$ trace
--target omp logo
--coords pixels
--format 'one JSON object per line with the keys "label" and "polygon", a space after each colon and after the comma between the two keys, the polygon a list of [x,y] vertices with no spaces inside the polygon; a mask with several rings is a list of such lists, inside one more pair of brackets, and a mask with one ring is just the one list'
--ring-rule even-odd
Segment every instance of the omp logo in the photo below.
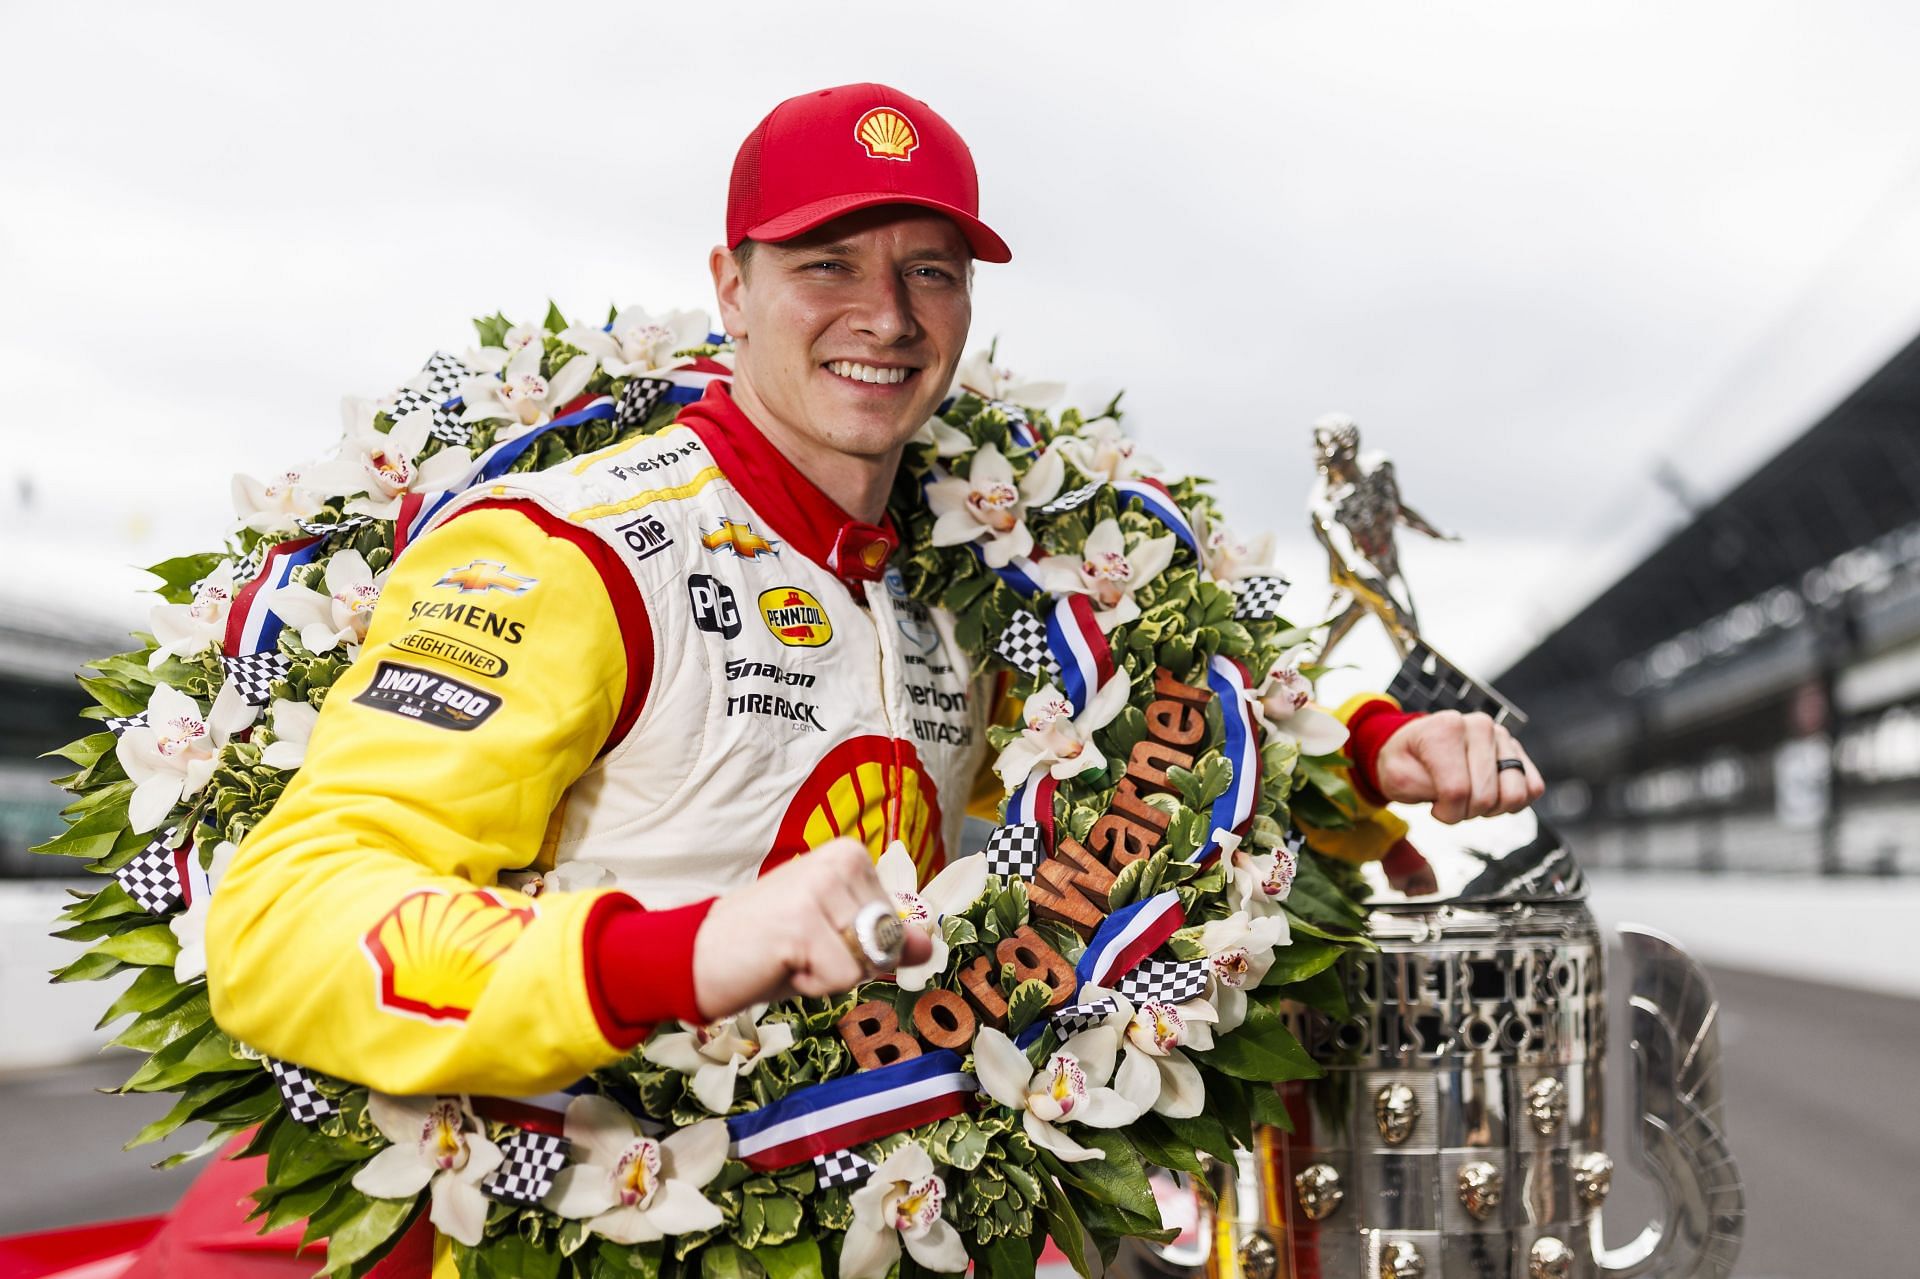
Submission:
{"label": "omp logo", "polygon": [[789,804],[761,873],[843,834],[862,840],[876,860],[894,838],[904,842],[924,883],[945,864],[942,825],[937,789],[911,742],[870,734],[840,743],[821,760]]}
{"label": "omp logo", "polygon": [[533,907],[510,908],[486,890],[450,894],[436,889],[423,889],[405,896],[365,934],[362,945],[378,976],[378,1003],[390,1011],[436,1021],[465,1021],[479,998],[492,968],[536,917]]}
{"label": "omp logo", "polygon": [[892,107],[875,107],[863,114],[855,124],[855,136],[870,158],[909,161],[911,152],[919,145],[917,131],[908,119]]}
{"label": "omp logo", "polygon": [[773,543],[759,534],[748,524],[724,520],[718,528],[702,535],[701,543],[711,554],[729,550],[738,558],[752,560],[762,555],[777,556],[778,552]]}
{"label": "omp logo", "polygon": [[435,587],[452,587],[465,594],[495,591],[514,596],[524,595],[537,584],[537,579],[515,575],[507,571],[504,563],[476,559],[464,567],[449,571],[435,583]]}
{"label": "omp logo", "polygon": [[807,591],[794,587],[779,587],[761,593],[758,598],[759,609],[770,632],[785,645],[796,647],[820,647],[832,638],[832,627],[819,601]]}

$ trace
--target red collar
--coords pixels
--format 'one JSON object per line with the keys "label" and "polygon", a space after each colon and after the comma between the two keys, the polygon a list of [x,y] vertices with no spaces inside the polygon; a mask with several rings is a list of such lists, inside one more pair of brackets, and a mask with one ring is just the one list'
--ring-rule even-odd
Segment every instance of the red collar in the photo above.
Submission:
{"label": "red collar", "polygon": [[788,546],[837,575],[850,581],[879,580],[899,538],[889,515],[877,526],[854,520],[775,447],[731,398],[724,381],[711,381],[702,399],[680,411],[675,423],[692,428],[723,473],[759,514],[771,523],[771,533]]}

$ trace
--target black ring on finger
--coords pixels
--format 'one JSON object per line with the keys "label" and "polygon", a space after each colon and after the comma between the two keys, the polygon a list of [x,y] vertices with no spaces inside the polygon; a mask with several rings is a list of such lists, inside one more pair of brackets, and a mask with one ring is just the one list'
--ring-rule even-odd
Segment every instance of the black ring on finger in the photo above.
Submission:
{"label": "black ring on finger", "polygon": [[1503,758],[1496,761],[1496,772],[1511,771],[1518,771],[1525,772],[1525,764],[1523,760],[1516,758]]}

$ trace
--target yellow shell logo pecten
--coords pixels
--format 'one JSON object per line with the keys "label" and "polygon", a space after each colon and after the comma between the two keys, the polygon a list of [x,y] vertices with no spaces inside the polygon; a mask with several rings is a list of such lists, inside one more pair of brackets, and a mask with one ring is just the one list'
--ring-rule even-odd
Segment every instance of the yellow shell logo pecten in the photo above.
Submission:
{"label": "yellow shell logo pecten", "polygon": [[893,108],[875,107],[863,114],[856,123],[854,133],[869,157],[905,161],[909,161],[911,152],[919,145],[917,131],[909,120]]}
{"label": "yellow shell logo pecten", "polygon": [[388,1010],[434,1021],[465,1021],[484,988],[489,970],[522,934],[536,916],[533,907],[509,908],[486,890],[450,894],[433,888],[408,894],[368,930],[362,944],[379,977],[379,1003]]}
{"label": "yellow shell logo pecten", "polygon": [[938,790],[911,743],[878,735],[864,735],[839,744],[823,758],[791,800],[761,873],[838,836],[858,838],[877,859],[896,838],[904,843],[924,885],[946,862]]}

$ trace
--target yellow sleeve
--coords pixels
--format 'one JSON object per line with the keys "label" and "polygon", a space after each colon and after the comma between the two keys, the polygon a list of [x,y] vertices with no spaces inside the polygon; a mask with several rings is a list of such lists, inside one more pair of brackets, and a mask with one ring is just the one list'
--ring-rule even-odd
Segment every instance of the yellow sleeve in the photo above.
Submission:
{"label": "yellow sleeve", "polygon": [[[1350,828],[1338,830],[1319,829],[1303,822],[1299,824],[1309,846],[1320,853],[1356,863],[1380,860],[1408,831],[1406,823],[1389,810],[1371,805],[1355,791],[1352,803],[1343,807],[1354,822]],[[1344,724],[1362,707],[1370,702],[1383,701],[1400,709],[1396,700],[1383,694],[1363,693],[1354,696],[1333,712]]]}
{"label": "yellow sleeve", "polygon": [[587,988],[583,935],[590,910],[611,890],[528,896],[495,886],[498,873],[531,864],[566,789],[591,763],[617,719],[629,673],[622,631],[600,573],[582,549],[510,508],[465,513],[410,546],[385,583],[360,657],[327,694],[302,766],[265,820],[243,840],[212,901],[206,939],[213,1016],[224,1029],[259,1050],[394,1094],[463,1091],[525,1096],[561,1086],[622,1055],[601,1030]]}

